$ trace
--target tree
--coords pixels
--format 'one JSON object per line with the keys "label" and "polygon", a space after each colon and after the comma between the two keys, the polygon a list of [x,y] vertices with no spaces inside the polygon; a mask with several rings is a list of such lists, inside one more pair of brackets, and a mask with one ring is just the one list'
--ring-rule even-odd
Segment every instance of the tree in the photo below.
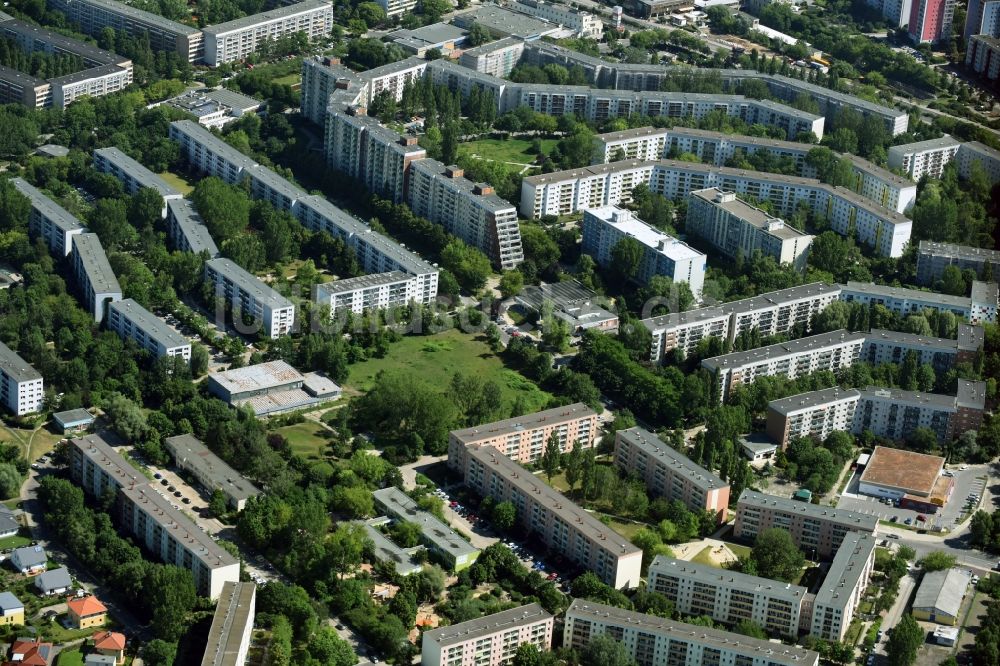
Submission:
{"label": "tree", "polygon": [[16,467],[10,463],[0,463],[0,498],[7,499],[18,496],[22,480],[22,476]]}
{"label": "tree", "polygon": [[788,532],[779,528],[770,528],[759,533],[752,549],[750,557],[756,565],[757,575],[768,578],[789,582],[797,578],[803,566],[805,559],[803,554],[797,547]]}
{"label": "tree", "polygon": [[513,666],[541,666],[541,654],[537,646],[533,643],[526,642],[518,646],[513,659]]}
{"label": "tree", "polygon": [[228,512],[228,504],[224,493],[219,489],[215,489],[212,493],[208,507],[208,511],[212,516],[217,518],[224,515]]}
{"label": "tree", "polygon": [[421,11],[430,23],[437,23],[444,14],[452,10],[452,7],[448,0],[421,0]]}
{"label": "tree", "polygon": [[152,666],[173,666],[176,655],[177,647],[176,643],[169,642],[159,639],[153,639],[144,645],[142,649],[142,655],[143,663]]}
{"label": "tree", "polygon": [[503,531],[508,531],[512,529],[516,523],[517,519],[517,510],[515,505],[509,501],[504,501],[495,505],[492,510],[492,519],[497,528]]}
{"label": "tree", "polygon": [[399,545],[405,548],[411,548],[420,544],[421,530],[419,525],[409,521],[399,520],[394,522],[390,528],[390,534],[395,542]]}
{"label": "tree", "polygon": [[957,296],[965,296],[967,292],[967,286],[961,270],[958,266],[952,265],[948,265],[943,269],[941,280],[942,282],[941,289],[944,293]]}
{"label": "tree", "polygon": [[307,647],[310,656],[323,666],[353,666],[359,660],[348,642],[339,637],[335,630],[330,627],[322,627],[309,640]]}
{"label": "tree", "polygon": [[249,223],[251,204],[249,197],[243,190],[228,184],[216,177],[201,178],[190,195],[214,240],[219,244],[243,232]]}
{"label": "tree", "polygon": [[563,467],[570,494],[571,493],[580,477],[582,471],[583,459],[583,450],[581,441],[578,439],[574,441],[570,452],[566,454]]}
{"label": "tree", "polygon": [[474,47],[484,44],[493,40],[493,37],[489,29],[477,22],[471,25],[466,39],[469,44]]}
{"label": "tree", "polygon": [[626,282],[635,278],[638,273],[644,252],[642,245],[634,238],[630,236],[625,236],[612,247],[611,254],[611,269],[621,282]]}
{"label": "tree", "polygon": [[356,10],[358,18],[364,22],[368,28],[374,27],[384,21],[386,17],[385,12],[381,6],[373,2],[363,2],[357,5]]}
{"label": "tree", "polygon": [[207,372],[210,358],[207,350],[204,345],[196,343],[192,345],[190,366],[192,376],[196,378],[202,376]]}
{"label": "tree", "polygon": [[150,579],[144,587],[144,592],[149,598],[149,603],[152,610],[152,620],[151,625],[156,636],[167,641],[175,641],[188,629],[188,615],[193,609],[197,600],[197,593],[191,571],[172,565],[159,565],[152,568]]}
{"label": "tree", "polygon": [[514,270],[510,270],[504,272],[500,279],[498,287],[501,294],[504,299],[510,298],[518,295],[522,290],[524,283],[524,278],[520,271]]}
{"label": "tree", "polygon": [[554,432],[548,437],[541,459],[541,466],[545,473],[550,484],[552,478],[559,470],[561,459],[561,445],[558,433]]}
{"label": "tree", "polygon": [[956,556],[940,551],[935,551],[928,554],[921,559],[919,563],[925,572],[939,571],[949,569],[955,566],[956,560]]}
{"label": "tree", "polygon": [[732,630],[737,633],[757,639],[766,640],[768,637],[763,628],[759,625],[750,620],[743,619]]}
{"label": "tree", "polygon": [[623,644],[606,634],[601,633],[592,637],[589,643],[582,651],[580,662],[583,666],[635,666],[636,662],[630,655]]}
{"label": "tree", "polygon": [[443,266],[453,274],[464,289],[474,292],[482,288],[491,272],[491,266],[488,257],[480,251],[467,245],[458,239],[454,239],[445,246],[441,253],[441,259]]}
{"label": "tree", "polygon": [[889,666],[909,666],[914,663],[918,649],[925,642],[925,633],[912,616],[905,613],[893,629],[886,644],[886,651],[888,658]]}

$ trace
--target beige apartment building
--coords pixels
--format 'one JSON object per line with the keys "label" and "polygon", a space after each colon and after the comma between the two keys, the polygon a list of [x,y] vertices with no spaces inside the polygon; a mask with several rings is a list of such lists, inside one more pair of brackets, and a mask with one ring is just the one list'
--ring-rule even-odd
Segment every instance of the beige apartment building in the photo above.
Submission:
{"label": "beige apartment building", "polygon": [[424,632],[422,638],[421,666],[504,666],[512,661],[520,645],[528,643],[535,645],[539,651],[548,651],[551,647],[554,619],[554,615],[545,611],[537,602],[453,625],[441,627]]}
{"label": "beige apartment building", "polygon": [[533,463],[539,460],[550,437],[555,433],[559,440],[562,453],[569,452],[578,441],[584,449],[593,447],[599,428],[597,413],[581,402],[473,427],[452,431],[449,438],[449,466],[461,472],[466,466],[466,448],[491,446],[519,464]]}

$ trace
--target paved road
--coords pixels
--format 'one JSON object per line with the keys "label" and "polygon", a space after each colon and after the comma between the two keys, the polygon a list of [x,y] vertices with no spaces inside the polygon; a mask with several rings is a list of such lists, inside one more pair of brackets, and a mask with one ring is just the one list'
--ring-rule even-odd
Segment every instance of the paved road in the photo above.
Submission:
{"label": "paved road", "polygon": [[[916,585],[916,580],[912,575],[908,574],[900,579],[899,592],[892,607],[887,612],[883,618],[881,626],[883,632],[889,628],[895,627],[903,615],[905,611],[910,598]],[[876,646],[875,653],[885,655],[885,650],[884,652],[885,640]]]}

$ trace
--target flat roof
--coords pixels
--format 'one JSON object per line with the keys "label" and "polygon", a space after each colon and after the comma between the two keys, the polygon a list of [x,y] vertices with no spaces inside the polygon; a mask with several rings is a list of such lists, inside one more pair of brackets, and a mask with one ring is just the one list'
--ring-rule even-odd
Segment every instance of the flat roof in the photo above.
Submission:
{"label": "flat roof", "polygon": [[1000,250],[995,250],[955,244],[921,240],[918,246],[918,255],[925,255],[945,257],[959,259],[966,259],[974,261],[987,261],[1000,265]]}
{"label": "flat roof", "polygon": [[787,498],[770,495],[750,490],[744,490],[739,497],[738,504],[741,508],[745,506],[765,508],[787,514],[797,514],[809,519],[820,520],[854,528],[859,528],[869,532],[874,532],[878,523],[878,517],[874,515],[864,514],[852,511],[797,501]]}
{"label": "flat roof", "polygon": [[250,111],[260,107],[264,102],[236,91],[221,87],[209,90],[203,91],[203,95],[208,98],[230,108],[245,111]]}
{"label": "flat roof", "polygon": [[537,38],[558,30],[559,26],[537,18],[516,12],[494,5],[482,5],[477,8],[454,16],[452,20],[457,24],[464,27],[469,26],[473,23],[478,23],[496,33],[529,39]]}
{"label": "flat roof", "polygon": [[275,360],[258,364],[209,374],[208,378],[231,395],[236,395],[250,391],[256,391],[274,388],[304,380],[301,373],[283,360]]}
{"label": "flat roof", "polygon": [[16,19],[0,22],[0,31],[9,33],[32,40],[32,51],[38,51],[36,44],[42,44],[80,57],[88,66],[126,63],[129,59],[96,46],[71,37],[65,36],[43,27]]}
{"label": "flat roof", "polygon": [[102,9],[114,15],[128,16],[148,25],[153,25],[163,31],[185,36],[191,36],[197,34],[199,30],[190,26],[168,19],[157,14],[139,9],[115,0],[64,0],[68,3],[77,3]]}
{"label": "flat roof", "polygon": [[179,466],[195,468],[210,479],[215,487],[208,490],[220,489],[228,496],[238,500],[251,498],[261,493],[257,488],[207,447],[202,441],[189,433],[166,438],[164,442],[168,450],[178,462]]}
{"label": "flat roof", "polygon": [[1000,285],[995,282],[991,282],[973,281],[971,287],[971,302],[980,303],[996,306],[1000,297]]}
{"label": "flat roof", "polygon": [[967,309],[971,307],[971,299],[967,297],[949,295],[936,292],[877,284],[869,282],[848,281],[846,285],[842,285],[842,292],[849,292],[890,299],[901,300],[913,300],[928,303],[940,304]]}
{"label": "flat roof", "polygon": [[596,417],[596,412],[580,402],[568,405],[467,428],[454,430],[450,432],[450,437],[466,444],[484,439],[490,439],[528,431],[574,420]]}
{"label": "flat roof", "polygon": [[190,137],[199,144],[206,147],[226,161],[241,167],[245,170],[250,169],[258,163],[253,160],[198,123],[188,119],[182,119],[171,122],[171,127]]}
{"label": "flat roof", "polygon": [[413,559],[411,553],[417,549],[405,549],[397,545],[371,524],[365,521],[356,521],[355,524],[363,527],[366,533],[367,538],[371,540],[374,548],[374,556],[380,561],[392,562],[398,575],[406,576],[419,571],[424,567]]}
{"label": "flat roof", "polygon": [[10,180],[17,190],[30,200],[33,208],[58,228],[65,233],[85,229],[84,225],[76,217],[22,178],[18,177]]}
{"label": "flat roof", "polygon": [[184,199],[172,199],[167,201],[168,212],[173,216],[193,253],[199,254],[203,251],[207,251],[211,257],[215,257],[220,253],[217,246],[202,218],[191,201]]}
{"label": "flat roof", "polygon": [[376,78],[395,74],[417,68],[425,68],[430,62],[417,56],[412,56],[403,60],[387,64],[357,73],[358,77],[365,81],[370,81]]}
{"label": "flat roof", "polygon": [[941,457],[881,446],[876,446],[868,463],[860,479],[860,483],[869,483],[900,490],[910,494],[926,496],[930,494],[943,468],[945,459]]}
{"label": "flat roof", "polygon": [[1000,160],[1000,151],[997,150],[977,141],[970,141],[963,144],[961,150],[970,150],[995,160]]}
{"label": "flat roof", "polygon": [[979,34],[977,35],[971,35],[970,40],[982,41],[989,46],[995,49],[1000,48],[1000,39],[987,34]]}
{"label": "flat roof", "polygon": [[42,374],[25,361],[15,352],[6,345],[0,342],[0,370],[14,381],[18,383],[43,379]]}
{"label": "flat roof", "polygon": [[867,563],[872,556],[876,546],[876,538],[871,534],[856,532],[848,532],[844,537],[836,553],[825,578],[816,594],[815,604],[844,608],[853,603],[854,593],[867,568]]}
{"label": "flat roof", "polygon": [[657,136],[661,136],[665,137],[673,130],[669,128],[642,127],[600,134],[595,136],[595,141],[607,144],[619,141],[632,140]]}
{"label": "flat roof", "polygon": [[689,196],[698,198],[713,206],[725,211],[743,222],[766,232],[770,235],[783,240],[798,238],[812,238],[812,236],[786,224],[783,219],[772,216],[761,209],[753,206],[738,197],[737,193],[724,191],[714,187],[701,190],[692,191]]}
{"label": "flat roof", "polygon": [[641,552],[639,548],[599,520],[592,514],[581,508],[560,493],[500,452],[492,446],[468,447],[467,454],[487,468],[496,472],[505,478],[524,495],[529,496],[594,543],[616,556],[630,555]]}
{"label": "flat roof", "polygon": [[466,30],[450,24],[441,22],[414,29],[400,29],[389,33],[385,36],[394,40],[404,40],[427,46],[431,46],[459,40],[467,34]]}
{"label": "flat roof", "polygon": [[82,266],[88,277],[95,294],[110,293],[121,294],[121,287],[108,261],[106,254],[97,234],[91,233],[81,233],[73,235],[72,240],[74,251],[79,255]]}
{"label": "flat roof", "polygon": [[705,491],[729,486],[722,479],[710,471],[692,461],[683,454],[666,444],[654,433],[636,426],[625,430],[618,431],[617,436],[652,457],[664,463],[695,486]]}
{"label": "flat roof", "polygon": [[332,295],[362,289],[369,288],[411,280],[413,277],[400,271],[390,271],[385,273],[371,274],[337,280],[331,282],[316,284],[317,295],[327,299]]}
{"label": "flat roof", "polygon": [[883,329],[872,329],[868,335],[866,341],[895,343],[915,347],[922,347],[957,351],[959,347],[958,339],[938,338]]}
{"label": "flat roof", "polygon": [[472,57],[477,57],[513,46],[524,44],[524,40],[516,37],[504,37],[502,39],[486,43],[479,46],[463,50],[463,55],[468,55]]}
{"label": "flat roof", "polygon": [[256,585],[251,582],[238,582],[226,581],[223,585],[206,642],[206,647],[201,666],[235,666],[241,650],[242,640],[246,632],[246,626],[254,614],[255,607]]}
{"label": "flat roof", "polygon": [[585,216],[590,216],[601,220],[607,225],[636,240],[651,249],[675,261],[691,260],[706,256],[678,239],[665,233],[634,216],[631,211],[612,205],[585,209]]}
{"label": "flat roof", "polygon": [[805,409],[809,409],[826,405],[843,400],[858,400],[862,394],[856,389],[843,389],[838,386],[820,390],[802,393],[775,400],[768,401],[768,409],[786,415]]}
{"label": "flat roof", "polygon": [[981,410],[985,407],[986,393],[986,382],[980,381],[972,381],[959,379],[957,391],[956,404],[960,407],[977,409]]}
{"label": "flat roof", "polygon": [[673,576],[686,580],[758,594],[765,594],[770,597],[787,600],[796,603],[800,602],[808,592],[805,587],[726,569],[660,555],[656,555],[649,567],[648,577],[652,578],[653,574]]}
{"label": "flat roof", "polygon": [[710,370],[715,370],[740,367],[844,344],[864,341],[866,334],[861,332],[850,332],[843,329],[820,334],[750,350],[730,353],[702,360],[702,366]]}
{"label": "flat roof", "polygon": [[526,286],[519,296],[519,300],[539,311],[546,301],[553,303],[556,307],[571,307],[578,304],[597,300],[602,297],[594,291],[586,288],[578,280],[568,280],[559,282]]}
{"label": "flat roof", "polygon": [[74,425],[84,423],[92,423],[95,417],[85,409],[79,408],[74,409],[58,412],[52,414],[53,418],[59,423],[63,425]]}
{"label": "flat roof", "polygon": [[306,0],[302,2],[281,6],[260,13],[242,17],[229,21],[205,27],[201,31],[207,35],[218,35],[239,30],[245,29],[288,18],[299,14],[326,9],[330,11],[332,17],[332,5],[324,0]]}
{"label": "flat roof", "polygon": [[392,486],[372,492],[374,499],[397,519],[417,524],[420,528],[424,539],[439,550],[458,558],[480,552],[447,524],[432,514],[419,508],[416,502],[396,487]]}
{"label": "flat roof", "polygon": [[170,185],[162,178],[116,147],[97,148],[92,153],[96,156],[100,156],[117,166],[137,181],[141,187],[147,187],[155,189],[164,197],[178,197],[182,194]]}
{"label": "flat roof", "polygon": [[[477,188],[482,188],[485,184],[475,183],[463,176],[447,176],[448,169],[458,169],[458,166],[449,167],[434,159],[428,158],[415,161],[411,163],[411,169],[429,176],[437,183],[459,193],[468,200],[483,208],[495,213],[515,210],[514,205],[503,199],[493,192],[486,194],[479,194],[473,191]],[[413,177],[411,174],[410,179],[412,184]],[[492,190],[492,186],[487,186]]]}
{"label": "flat roof", "polygon": [[161,319],[147,310],[131,298],[109,303],[109,309],[119,312],[123,317],[131,321],[145,332],[147,336],[164,346],[167,350],[191,345],[190,341],[170,327]]}
{"label": "flat roof", "polygon": [[7,611],[18,609],[18,608],[23,609],[24,607],[23,603],[12,593],[8,591],[0,592],[0,610]]}
{"label": "flat roof", "polygon": [[889,147],[888,152],[902,154],[912,152],[918,152],[948,148],[953,148],[957,149],[962,144],[949,135],[944,135],[943,137],[893,146]]}
{"label": "flat roof", "polygon": [[148,485],[149,481],[119,453],[100,434],[93,434],[71,439],[72,445],[108,475],[115,478],[117,483],[123,487],[130,486]]}
{"label": "flat roof", "polygon": [[272,288],[231,260],[223,257],[215,257],[204,264],[231,281],[241,289],[249,293],[259,302],[273,309],[292,307],[293,303]]}
{"label": "flat roof", "polygon": [[553,620],[554,616],[545,610],[537,603],[531,603],[526,605],[477,618],[456,624],[425,631],[422,640],[426,642],[433,641],[442,646],[446,646],[459,643],[540,622]]}
{"label": "flat roof", "polygon": [[[427,68],[432,71],[438,70],[449,71],[464,79],[475,81],[496,88],[503,88],[509,86],[518,90],[523,89],[527,84],[517,84],[492,75],[484,72],[479,72],[470,68],[462,66],[448,59],[439,59],[428,62]],[[565,86],[560,89],[574,88],[570,86]],[[494,100],[498,102],[501,100]]]}
{"label": "flat roof", "polygon": [[920,585],[917,590],[912,606],[915,609],[931,609],[957,618],[960,611],[961,604],[971,582],[971,573],[966,570],[954,568],[925,573]]}
{"label": "flat roof", "polygon": [[640,613],[583,599],[575,598],[567,611],[567,618],[583,619],[602,624],[631,628],[637,631],[650,632],[685,643],[692,642],[715,649],[743,654],[770,664],[785,666],[811,666],[819,662],[819,653],[802,648],[750,637],[704,626],[689,624],[670,619]]}

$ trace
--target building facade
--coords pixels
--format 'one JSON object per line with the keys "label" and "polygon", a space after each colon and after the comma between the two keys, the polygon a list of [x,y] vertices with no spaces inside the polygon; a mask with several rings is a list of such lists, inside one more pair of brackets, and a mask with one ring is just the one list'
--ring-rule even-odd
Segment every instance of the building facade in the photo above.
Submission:
{"label": "building facade", "polygon": [[260,494],[257,488],[215,454],[203,443],[192,435],[185,434],[165,438],[164,447],[173,458],[177,468],[191,475],[210,495],[219,490],[223,495],[228,506],[236,511],[243,511],[248,500]]}
{"label": "building facade", "polygon": [[174,248],[183,252],[190,252],[196,254],[207,253],[209,258],[215,258],[219,255],[219,251],[204,222],[192,203],[185,199],[172,199],[167,202],[167,224],[168,236]]}
{"label": "building facade", "polygon": [[253,327],[264,335],[273,339],[292,332],[295,322],[295,307],[292,303],[244,269],[228,259],[219,257],[205,262],[205,278],[212,286],[216,294],[234,313],[234,321],[242,321],[242,317],[252,317]]}
{"label": "building facade", "polygon": [[368,310],[380,310],[397,307],[403,307],[416,300],[416,278],[396,270],[385,273],[349,278],[315,285],[313,291],[313,301],[319,305],[329,307],[331,319],[339,320],[349,312],[360,314]]}
{"label": "building facade", "polygon": [[836,642],[843,640],[857,611],[874,569],[876,539],[872,534],[860,533],[850,533],[845,535],[834,557],[827,574],[813,601],[810,634],[821,639]]}
{"label": "building facade", "polygon": [[[1000,40],[996,36],[982,35],[974,35],[969,38],[967,47],[965,65],[976,74],[986,80],[994,83],[1000,80]],[[991,2],[990,5],[996,5],[1000,15],[1000,2]]]}
{"label": "building facade", "polygon": [[122,291],[116,277],[110,266],[103,248],[97,235],[92,233],[80,233],[72,236],[72,246],[71,259],[74,276],[86,310],[90,312],[97,323],[102,322],[105,316],[107,303],[122,300]]}
{"label": "building facade", "polygon": [[21,416],[41,411],[44,404],[44,380],[40,373],[6,345],[0,342],[0,402],[7,411],[16,416]]}
{"label": "building facade", "polygon": [[[985,281],[993,281],[1000,276],[1000,251],[931,241],[920,241],[918,248],[916,276],[919,284],[931,286],[941,278],[945,268],[949,266],[956,266],[960,271],[973,270],[979,279]],[[988,280],[986,275],[987,265],[989,269]]]}
{"label": "building facade", "polygon": [[927,291],[850,281],[841,287],[840,299],[850,303],[856,302],[869,306],[880,305],[897,314],[904,317],[910,314],[919,314],[925,309],[951,312],[973,324],[992,323],[996,321],[997,301],[997,283],[973,282],[971,297],[955,296]]}
{"label": "building facade", "polygon": [[212,67],[243,59],[257,51],[261,44],[297,33],[304,33],[310,40],[330,35],[333,24],[333,10],[331,5],[320,0],[306,0],[293,4],[288,4],[257,14],[236,19],[204,28],[204,63]]}
{"label": "building facade", "polygon": [[536,603],[526,605],[457,624],[425,631],[422,636],[421,666],[504,666],[511,663],[519,647],[524,644],[533,644],[541,651],[548,651],[551,647],[554,617]]}
{"label": "building facade", "polygon": [[943,173],[944,168],[957,154],[961,144],[950,136],[946,135],[941,138],[894,146],[888,148],[888,163],[890,168],[904,170],[914,182],[919,180],[925,175],[934,178],[940,178]]}
{"label": "building facade", "polygon": [[416,524],[420,529],[420,541],[428,550],[431,556],[443,563],[448,570],[457,572],[471,566],[479,556],[480,550],[474,547],[446,523],[427,511],[420,508],[415,501],[398,488],[392,486],[376,490],[373,494],[376,504],[392,519]]}
{"label": "building facade", "polygon": [[766,431],[769,437],[785,449],[793,438],[811,436],[823,441],[834,431],[852,431],[855,412],[861,395],[858,390],[835,387],[769,401],[766,419]]}
{"label": "building facade", "polygon": [[115,147],[97,149],[93,150],[93,164],[95,169],[100,172],[112,175],[122,183],[127,194],[134,195],[142,188],[150,188],[155,190],[164,198],[164,205],[161,215],[166,216],[166,202],[172,199],[182,199],[182,194],[157,175],[141,164]]}
{"label": "building facade", "polygon": [[464,50],[459,61],[462,66],[480,73],[499,78],[507,77],[520,60],[523,53],[525,41],[514,37],[506,38]]}
{"label": "building facade", "polygon": [[83,224],[75,217],[47,196],[21,178],[15,178],[10,181],[21,194],[28,198],[31,204],[31,211],[29,215],[29,233],[42,238],[52,254],[57,257],[66,257],[72,250],[72,237],[85,231]]}
{"label": "building facade", "polygon": [[108,329],[118,334],[122,339],[134,341],[139,347],[154,357],[178,357],[190,363],[191,355],[191,342],[168,326],[161,320],[131,298],[109,303],[107,317]]}
{"label": "building facade", "polygon": [[912,0],[908,30],[910,38],[915,44],[940,42],[951,35],[953,16],[955,5],[954,0]]}
{"label": "building facade", "polygon": [[972,141],[962,144],[956,157],[957,168],[959,176],[966,179],[970,177],[974,165],[978,165],[990,183],[995,184],[1000,182],[1000,151],[979,142]]}
{"label": "building facade", "polygon": [[967,8],[966,21],[963,35],[967,43],[973,36],[982,35],[995,38],[1000,37],[1000,0],[970,0]]}
{"label": "building facade", "polygon": [[246,663],[252,638],[252,633],[255,617],[256,585],[251,582],[227,582],[223,584],[216,609],[209,631],[201,666],[241,666]]}

